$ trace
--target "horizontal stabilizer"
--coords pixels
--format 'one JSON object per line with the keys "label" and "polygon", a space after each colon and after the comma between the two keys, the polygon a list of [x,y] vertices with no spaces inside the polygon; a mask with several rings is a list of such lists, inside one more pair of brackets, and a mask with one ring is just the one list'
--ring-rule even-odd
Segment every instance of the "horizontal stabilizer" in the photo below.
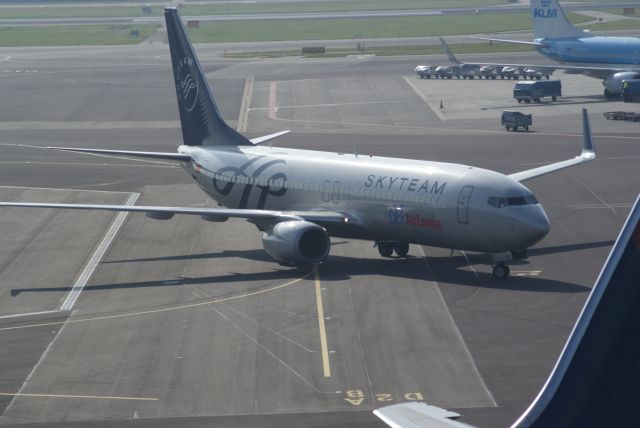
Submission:
{"label": "horizontal stabilizer", "polygon": [[281,136],[286,134],[290,132],[290,130],[285,130],[279,132],[259,137],[250,140],[253,144],[257,145],[270,140]]}
{"label": "horizontal stabilizer", "polygon": [[132,157],[149,158],[182,161],[190,161],[191,157],[185,154],[166,152],[156,152],[136,151],[116,150],[100,149],[84,148],[62,147],[55,147],[51,146],[46,148],[49,149],[75,152],[96,154],[130,156]]}

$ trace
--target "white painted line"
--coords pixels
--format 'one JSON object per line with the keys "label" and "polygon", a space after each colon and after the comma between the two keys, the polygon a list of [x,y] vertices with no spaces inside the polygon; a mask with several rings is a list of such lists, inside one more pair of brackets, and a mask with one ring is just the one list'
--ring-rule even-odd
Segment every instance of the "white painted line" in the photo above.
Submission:
{"label": "white painted line", "polygon": [[479,370],[455,321],[441,292],[437,281],[430,266],[428,259],[421,245],[418,247],[430,273],[432,274],[433,278],[435,293],[439,301],[438,305],[443,308],[443,313],[448,319],[452,328],[455,332],[472,368],[477,376],[479,382],[493,406],[494,407],[498,406],[491,392],[487,386]]}
{"label": "white painted line", "polygon": [[89,399],[96,399],[119,400],[147,401],[158,401],[158,398],[140,397],[114,396],[81,395],[55,394],[46,394],[24,393],[6,393],[0,392],[0,396],[28,397],[33,398],[56,398]]}
{"label": "white painted line", "polygon": [[447,119],[440,109],[436,105],[432,104],[425,94],[416,87],[409,77],[405,76],[404,79],[406,82],[415,92],[436,115],[441,121],[446,121]]}
{"label": "white painted line", "polygon": [[[104,236],[99,246],[95,251],[73,286],[71,291],[61,306],[59,310],[67,311],[72,309],[84,287],[94,272],[125,220],[128,214],[127,212],[120,212],[116,217],[112,224]],[[125,204],[127,206],[134,205],[141,193],[132,193]]]}
{"label": "white painted line", "polygon": [[236,129],[240,132],[246,132],[248,124],[248,119],[253,91],[254,80],[254,76],[250,76],[246,78],[245,85],[240,110],[239,116]]}
{"label": "white painted line", "polygon": [[129,194],[132,192],[112,191],[89,190],[85,189],[76,189],[54,188],[39,187],[21,186],[16,186],[0,185],[0,188],[17,189],[24,189],[41,190],[58,191],[81,192],[109,193],[116,193]]}
{"label": "white painted line", "polygon": [[0,316],[0,319],[7,319],[31,316],[49,314],[59,313],[62,311],[58,310],[46,310],[48,311],[43,311],[24,313],[5,315]]}

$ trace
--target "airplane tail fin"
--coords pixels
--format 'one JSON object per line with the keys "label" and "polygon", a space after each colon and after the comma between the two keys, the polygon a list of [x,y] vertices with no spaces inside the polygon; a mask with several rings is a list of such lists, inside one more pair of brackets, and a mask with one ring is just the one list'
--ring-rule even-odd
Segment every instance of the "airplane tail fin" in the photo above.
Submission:
{"label": "airplane tail fin", "polygon": [[183,24],[178,10],[174,7],[166,7],[165,12],[165,17],[175,83],[184,144],[189,146],[224,145],[229,146],[252,145],[252,143],[228,125],[222,117],[213,96]]}
{"label": "airplane tail fin", "polygon": [[589,35],[576,28],[570,23],[559,4],[557,0],[530,0],[534,35],[535,39],[546,38],[577,37],[586,37]]}
{"label": "airplane tail fin", "polygon": [[462,64],[453,53],[450,49],[448,45],[441,36],[439,39],[445,52],[448,57],[449,61],[455,64]]}
{"label": "airplane tail fin", "polygon": [[542,390],[529,408],[511,428],[558,427],[573,428],[590,426],[628,426],[640,395],[640,314],[640,198],[639,196],[589,296],[554,369]]}

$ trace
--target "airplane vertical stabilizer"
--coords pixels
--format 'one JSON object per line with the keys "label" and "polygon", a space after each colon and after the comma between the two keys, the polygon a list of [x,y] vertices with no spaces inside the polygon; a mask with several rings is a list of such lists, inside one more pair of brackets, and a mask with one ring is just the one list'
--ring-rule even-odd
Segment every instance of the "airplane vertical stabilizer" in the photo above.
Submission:
{"label": "airplane vertical stabilizer", "polygon": [[534,34],[535,39],[546,38],[579,37],[588,37],[588,34],[574,27],[568,20],[557,0],[530,0]]}
{"label": "airplane vertical stabilizer", "polygon": [[204,145],[253,145],[248,140],[228,125],[223,119],[215,102],[208,84],[185,29],[182,23],[178,9],[169,7],[164,10],[172,64],[175,81],[183,139],[185,145],[195,146]]}
{"label": "airplane vertical stabilizer", "polygon": [[640,196],[636,202],[611,252],[553,371],[542,390],[529,408],[511,428],[560,427],[566,428],[593,427],[637,426],[637,418],[634,413],[640,393],[640,310]]}

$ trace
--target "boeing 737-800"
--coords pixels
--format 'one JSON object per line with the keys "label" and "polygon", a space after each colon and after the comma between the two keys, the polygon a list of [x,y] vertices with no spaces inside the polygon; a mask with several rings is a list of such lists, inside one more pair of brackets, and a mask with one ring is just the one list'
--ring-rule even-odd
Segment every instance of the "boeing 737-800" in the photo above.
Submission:
{"label": "boeing 737-800", "polygon": [[264,250],[275,259],[286,264],[305,264],[322,262],[330,252],[330,236],[370,240],[376,242],[381,256],[407,255],[410,243],[455,249],[492,253],[494,260],[493,275],[502,279],[510,274],[506,262],[516,257],[522,257],[528,248],[543,238],[549,231],[549,220],[535,197],[521,182],[564,168],[594,159],[595,155],[587,113],[583,111],[584,145],[580,155],[572,159],[509,175],[459,164],[364,156],[260,146],[255,144],[276,137],[281,132],[250,141],[230,127],[221,116],[177,10],[166,7],[165,15],[181,123],[183,143],[175,153],[69,148],[56,148],[61,150],[158,158],[179,162],[201,189],[226,208],[206,208],[2,202],[0,206],[81,209],[143,212],[151,218],[165,220],[177,214],[199,215],[206,220],[218,222],[233,217],[246,219],[261,229]]}
{"label": "boeing 737-800", "polygon": [[[556,65],[494,64],[496,65],[545,70],[550,68],[560,69],[570,74],[581,74],[603,80],[605,98],[617,98],[621,94],[623,81],[640,79],[640,39],[633,37],[618,37],[596,36],[575,27],[569,22],[557,0],[530,0],[534,37],[533,41],[524,41],[479,37],[473,38],[485,40],[533,46],[539,53],[560,64]],[[480,67],[492,64],[461,63],[449,54],[449,59],[463,67]]]}

